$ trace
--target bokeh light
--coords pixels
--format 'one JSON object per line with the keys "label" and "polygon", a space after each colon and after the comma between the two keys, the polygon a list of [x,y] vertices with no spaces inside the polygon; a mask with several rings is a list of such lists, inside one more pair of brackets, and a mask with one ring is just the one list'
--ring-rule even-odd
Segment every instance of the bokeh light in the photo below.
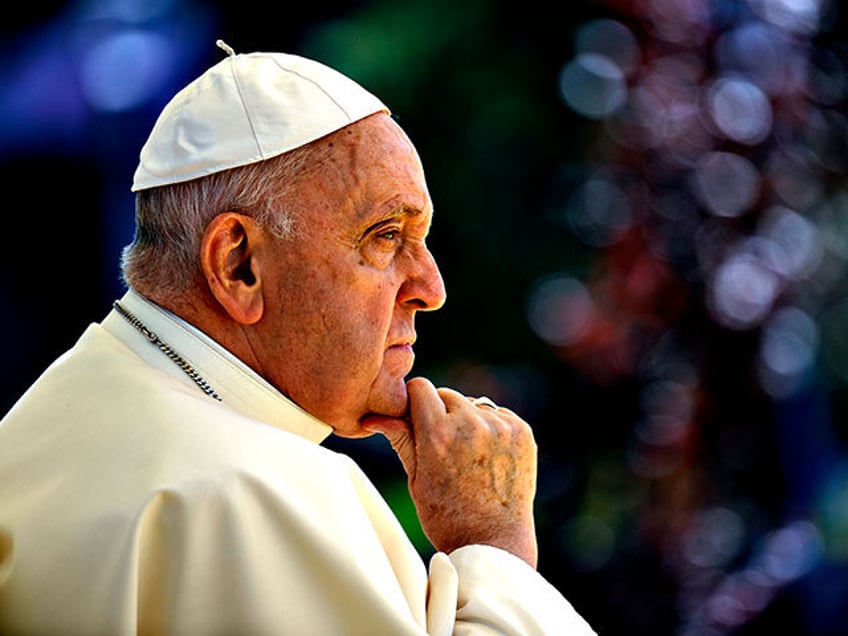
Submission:
{"label": "bokeh light", "polygon": [[140,31],[124,31],[109,35],[86,51],[80,66],[80,85],[85,98],[94,110],[108,112],[119,112],[137,108],[156,96],[159,86],[160,77],[169,75],[172,71],[169,62],[175,58],[177,50],[166,38],[159,34]]}
{"label": "bokeh light", "polygon": [[[845,499],[836,494],[838,458],[846,452],[827,443],[837,434],[822,396],[841,395],[848,385],[848,305],[845,301],[848,234],[845,175],[848,150],[845,111],[847,73],[844,49],[829,38],[836,6],[815,0],[759,0],[722,2],[660,0],[615,4],[612,14],[582,26],[574,37],[574,57],[563,62],[563,103],[578,114],[599,121],[601,138],[593,147],[582,182],[574,184],[567,225],[575,239],[598,252],[598,265],[581,290],[583,304],[595,307],[593,326],[553,345],[563,358],[597,382],[598,358],[612,359],[611,340],[629,342],[630,365],[616,365],[618,379],[629,378],[638,388],[638,417],[633,420],[628,464],[633,475],[648,482],[655,503],[644,506],[642,536],[658,540],[663,558],[674,565],[681,625],[676,634],[707,636],[747,632],[790,585],[842,570],[845,558],[823,566],[833,528],[844,527]],[[782,511],[757,503],[732,481],[746,462],[730,448],[772,439],[785,471],[779,479],[797,498]],[[619,284],[639,260],[638,245],[666,271],[665,284],[651,287],[651,301],[634,307]],[[607,81],[603,100],[596,80],[574,72],[586,52],[604,56]],[[810,605],[809,633],[837,634],[840,628],[827,624],[821,606]],[[809,451],[799,454],[799,441],[810,428]],[[621,49],[604,45],[609,33],[618,33]],[[603,317],[617,340],[596,326]],[[758,438],[743,430],[758,421]],[[838,584],[835,589],[848,601],[848,586]],[[589,33],[596,34],[598,46],[585,44]],[[823,499],[808,493],[825,487]],[[770,405],[758,414],[752,404]],[[646,306],[655,320],[645,322]]]}
{"label": "bokeh light", "polygon": [[707,90],[708,111],[712,121],[718,129],[727,139],[744,144],[752,145],[762,142],[771,131],[772,121],[772,112],[768,97],[755,85],[743,77],[719,77]]}
{"label": "bokeh light", "polygon": [[584,286],[579,281],[567,276],[553,276],[545,280],[539,281],[529,295],[527,310],[527,319],[534,332],[544,341],[554,346],[562,346],[576,342],[583,334],[593,314],[593,306],[592,301]]}
{"label": "bokeh light", "polygon": [[702,155],[695,167],[693,178],[696,195],[707,210],[713,214],[723,217],[739,217],[754,205],[759,193],[760,174],[752,162],[740,155],[728,152],[709,152]]}
{"label": "bokeh light", "polygon": [[614,113],[625,101],[627,92],[623,73],[617,64],[605,56],[594,53],[584,53],[564,67],[561,77],[561,90],[566,101],[578,112],[590,118],[600,119]]}

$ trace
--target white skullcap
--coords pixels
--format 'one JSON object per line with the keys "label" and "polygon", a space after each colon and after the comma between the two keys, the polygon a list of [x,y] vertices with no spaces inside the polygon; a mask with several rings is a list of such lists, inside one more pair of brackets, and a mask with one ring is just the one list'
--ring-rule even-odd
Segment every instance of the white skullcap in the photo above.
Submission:
{"label": "white skullcap", "polygon": [[163,109],[140,153],[140,162],[135,172],[132,191],[181,182],[235,167],[250,164],[279,155],[327,135],[376,112],[390,112],[382,102],[351,79],[318,62],[295,55],[278,53],[235,54],[225,43],[218,43],[229,55],[178,92]]}

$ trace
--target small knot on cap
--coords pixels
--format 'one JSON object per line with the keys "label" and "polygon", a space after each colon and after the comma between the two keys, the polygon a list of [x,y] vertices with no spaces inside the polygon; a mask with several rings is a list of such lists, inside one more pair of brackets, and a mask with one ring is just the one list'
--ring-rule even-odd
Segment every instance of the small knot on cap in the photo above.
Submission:
{"label": "small knot on cap", "polygon": [[228,54],[177,93],[164,107],[140,153],[140,160],[133,181],[132,192],[187,181],[221,171],[262,161],[310,143],[376,112],[389,113],[389,109],[373,95],[347,76],[316,61],[291,54],[262,52],[236,54],[227,44],[220,40],[215,43]]}
{"label": "small knot on cap", "polygon": [[228,54],[228,56],[236,56],[234,49],[227,44],[221,39],[217,39],[215,43],[216,45]]}

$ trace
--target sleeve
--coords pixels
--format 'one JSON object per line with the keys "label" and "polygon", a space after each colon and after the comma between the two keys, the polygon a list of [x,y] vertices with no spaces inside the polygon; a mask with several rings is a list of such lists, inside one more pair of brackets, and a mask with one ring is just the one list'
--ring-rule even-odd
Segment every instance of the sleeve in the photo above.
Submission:
{"label": "sleeve", "polygon": [[436,553],[430,563],[430,593],[428,601],[428,632],[434,636],[453,634],[457,636],[472,635],[537,635],[594,636],[595,632],[564,597],[534,569],[517,557],[501,549],[483,545],[471,545],[456,550],[449,555]]}
{"label": "sleeve", "polygon": [[[145,633],[174,633],[187,635],[260,634],[403,634],[424,636],[427,572],[419,557],[417,573],[411,565],[395,568],[351,489],[310,493],[243,477],[225,487],[218,483],[184,484],[179,491],[160,492],[149,502],[138,527],[136,545],[138,590],[137,597],[138,632]],[[397,569],[401,569],[409,580],[400,580]],[[420,598],[420,613],[411,604]]]}
{"label": "sleeve", "polygon": [[178,488],[158,491],[147,503],[137,521],[133,546],[136,564],[138,632],[149,633],[176,633],[188,635],[297,633],[308,634],[476,635],[593,634],[563,597],[531,567],[506,551],[487,546],[467,546],[448,555],[438,552],[431,561],[429,573],[384,500],[350,460],[305,452],[303,457],[286,456],[285,466],[260,477],[243,473],[183,481]]}

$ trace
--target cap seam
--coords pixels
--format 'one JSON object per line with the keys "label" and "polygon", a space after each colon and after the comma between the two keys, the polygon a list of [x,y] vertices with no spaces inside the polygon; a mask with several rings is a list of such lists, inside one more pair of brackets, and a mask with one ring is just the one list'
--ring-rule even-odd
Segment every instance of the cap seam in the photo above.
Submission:
{"label": "cap seam", "polygon": [[[188,144],[194,144],[194,153],[187,144],[184,156],[175,154],[168,144],[173,144],[155,126],[141,152],[141,156],[130,190],[135,192],[153,187],[184,182],[228,169],[261,161],[302,146],[371,114],[382,111],[391,114],[387,106],[350,78],[316,61],[288,54],[253,53],[228,56],[223,62],[229,63],[229,81],[227,85],[227,67],[222,64],[219,73],[212,67],[185,88],[183,93],[208,74],[214,84],[220,82],[224,108],[233,109],[220,121],[208,113],[210,94],[201,94],[195,89],[187,96],[188,103],[175,106],[177,95],[164,108],[157,125],[168,112],[186,113]],[[305,124],[290,124],[284,117],[279,125],[272,105],[278,102],[290,108],[295,117],[306,115]],[[255,92],[252,59],[273,63],[277,71],[259,66]],[[277,100],[268,104],[268,117],[266,130],[266,99]],[[241,104],[243,120],[239,120],[237,100]],[[174,124],[169,123],[163,130],[169,134]],[[248,136],[253,140],[253,151],[248,148]],[[258,115],[254,118],[253,107],[256,101]],[[247,83],[242,85],[242,66]],[[305,60],[305,67],[299,67],[299,60]],[[231,136],[240,135],[240,141]]]}
{"label": "cap seam", "polygon": [[265,154],[257,135],[250,109],[241,86],[236,66],[236,61],[239,56],[230,56],[231,73],[241,103],[256,147],[260,157],[264,159]]}
{"label": "cap seam", "polygon": [[348,119],[349,123],[352,119],[350,114],[330,93],[326,91],[322,85],[311,78],[281,64],[279,60],[272,58],[270,59],[282,70],[298,77],[303,80],[308,82],[316,88],[328,98],[344,115]]}

